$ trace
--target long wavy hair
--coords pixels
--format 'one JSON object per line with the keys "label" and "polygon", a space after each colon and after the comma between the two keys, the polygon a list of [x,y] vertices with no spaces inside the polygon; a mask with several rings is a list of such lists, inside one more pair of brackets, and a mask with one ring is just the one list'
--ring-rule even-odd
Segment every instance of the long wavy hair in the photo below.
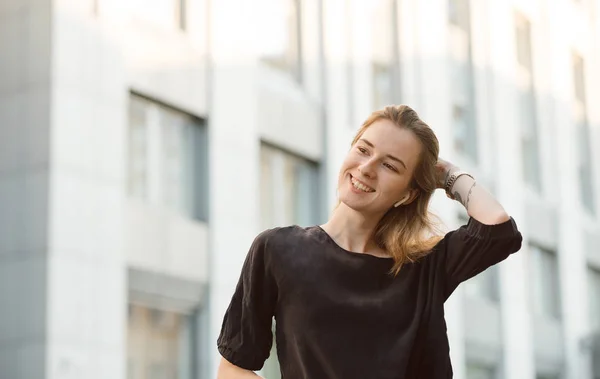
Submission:
{"label": "long wavy hair", "polygon": [[390,120],[400,128],[404,128],[413,132],[422,145],[421,153],[410,184],[411,188],[417,189],[418,195],[411,203],[397,207],[393,207],[385,213],[376,227],[373,237],[378,246],[388,252],[395,259],[390,274],[397,275],[405,263],[413,263],[428,254],[441,239],[440,220],[428,210],[430,200],[437,187],[436,165],[439,152],[439,143],[432,129],[420,119],[417,113],[411,107],[404,105],[388,106],[371,114],[362,125],[352,142],[352,147],[360,139],[366,129],[376,121],[382,119]]}

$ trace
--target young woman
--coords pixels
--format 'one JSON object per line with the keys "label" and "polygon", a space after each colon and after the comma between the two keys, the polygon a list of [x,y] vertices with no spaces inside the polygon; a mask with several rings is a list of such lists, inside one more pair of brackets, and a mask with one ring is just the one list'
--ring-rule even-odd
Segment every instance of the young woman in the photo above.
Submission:
{"label": "young woman", "polygon": [[[326,224],[309,227],[290,226],[267,230],[256,237],[245,260],[240,279],[224,319],[217,346],[222,357],[218,372],[218,379],[258,378],[254,371],[262,367],[272,345],[272,317],[276,319],[277,352],[283,379],[446,379],[452,376],[443,304],[459,284],[499,262],[520,249],[522,238],[514,222],[495,198],[466,173],[438,157],[439,146],[435,134],[410,107],[390,106],[371,115],[358,132],[340,170],[338,182],[339,204]],[[448,196],[464,205],[470,217],[468,224],[441,237],[435,234],[435,226],[428,212],[429,199],[437,188],[445,189]]]}

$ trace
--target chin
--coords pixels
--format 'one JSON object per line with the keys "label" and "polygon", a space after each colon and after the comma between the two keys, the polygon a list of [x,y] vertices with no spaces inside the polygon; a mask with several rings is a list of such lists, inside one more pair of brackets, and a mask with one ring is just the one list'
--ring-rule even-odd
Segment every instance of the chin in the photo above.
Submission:
{"label": "chin", "polygon": [[347,197],[340,193],[339,202],[349,208],[357,212],[365,214],[384,214],[389,211],[390,207],[383,207],[375,202],[371,202],[357,201],[350,196]]}
{"label": "chin", "polygon": [[354,201],[342,195],[340,195],[339,202],[349,208],[355,211],[360,212],[367,212],[371,210],[372,206],[363,202]]}

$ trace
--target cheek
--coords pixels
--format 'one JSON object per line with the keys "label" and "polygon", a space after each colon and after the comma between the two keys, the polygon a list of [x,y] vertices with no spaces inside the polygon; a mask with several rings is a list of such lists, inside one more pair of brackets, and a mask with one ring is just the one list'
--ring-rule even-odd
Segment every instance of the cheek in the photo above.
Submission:
{"label": "cheek", "polygon": [[353,160],[349,153],[344,160],[341,165],[338,174],[338,186],[344,183],[345,180],[349,172],[352,168],[356,166],[354,159]]}
{"label": "cheek", "polygon": [[355,166],[355,160],[352,156],[351,154],[348,154],[343,161],[340,168],[340,176],[344,175],[348,170]]}
{"label": "cheek", "polygon": [[400,178],[397,177],[393,178],[387,178],[387,179],[382,187],[384,188],[383,193],[386,197],[390,197],[397,198],[405,193],[408,186],[408,182],[406,178]]}

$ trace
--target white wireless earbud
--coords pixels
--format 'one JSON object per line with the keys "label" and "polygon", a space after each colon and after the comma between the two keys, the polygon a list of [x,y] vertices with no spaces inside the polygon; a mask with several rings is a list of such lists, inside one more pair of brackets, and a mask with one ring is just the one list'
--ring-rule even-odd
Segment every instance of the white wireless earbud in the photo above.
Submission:
{"label": "white wireless earbud", "polygon": [[396,203],[395,202],[394,207],[397,207],[403,204],[410,196],[410,194],[407,194],[406,196]]}

